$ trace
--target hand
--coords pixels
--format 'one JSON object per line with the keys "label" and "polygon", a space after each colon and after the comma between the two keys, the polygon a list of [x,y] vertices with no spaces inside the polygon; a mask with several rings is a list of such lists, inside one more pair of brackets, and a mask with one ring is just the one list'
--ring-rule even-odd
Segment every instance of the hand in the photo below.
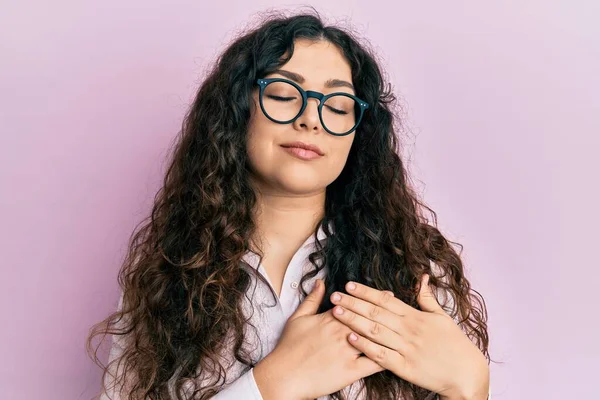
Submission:
{"label": "hand", "polygon": [[[353,336],[349,335],[348,340],[357,349],[386,369],[400,377],[419,386],[440,394],[443,399],[487,399],[489,384],[489,369],[486,358],[438,303],[428,284],[429,276],[424,275],[417,301],[423,311],[418,310],[398,299],[389,291],[381,291],[358,283],[350,282],[345,286],[349,294],[336,292],[331,295],[331,300],[335,305],[333,316],[353,330],[357,339],[353,341]],[[341,309],[344,313],[336,314],[337,309]],[[339,301],[335,295],[340,295]]]}
{"label": "hand", "polygon": [[[255,377],[263,398],[314,399],[337,391],[362,378],[384,370],[382,366],[365,356],[360,356],[361,352],[345,340],[351,329],[333,317],[331,310],[320,314],[316,314],[325,292],[325,285],[321,280],[317,280],[312,291],[287,321],[277,345],[273,351],[254,367]],[[267,381],[279,386],[274,391]],[[270,392],[266,397],[264,392]]]}

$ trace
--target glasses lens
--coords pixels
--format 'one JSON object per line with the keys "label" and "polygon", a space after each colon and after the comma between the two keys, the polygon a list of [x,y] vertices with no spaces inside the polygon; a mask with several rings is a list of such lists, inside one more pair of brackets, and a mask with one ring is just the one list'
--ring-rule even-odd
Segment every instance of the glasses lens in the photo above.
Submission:
{"label": "glasses lens", "polygon": [[331,131],[338,134],[342,134],[347,132],[355,126],[357,118],[360,114],[360,106],[353,98],[343,95],[336,95],[327,99],[323,105],[322,110],[322,117],[324,125]]}
{"label": "glasses lens", "polygon": [[301,111],[303,101],[301,93],[297,90],[295,86],[285,82],[271,82],[265,87],[263,95],[263,105],[266,112],[270,117],[278,121],[283,122],[291,120]]}
{"label": "glasses lens", "polygon": [[[280,122],[286,122],[291,120],[297,116],[301,109],[303,104],[301,92],[294,86],[286,82],[270,82],[264,89],[262,101],[266,114],[273,119]],[[322,117],[325,127],[329,130],[337,134],[343,134],[349,131],[355,126],[357,118],[360,114],[360,106],[354,99],[343,95],[336,95],[327,99],[323,105],[322,110]]]}

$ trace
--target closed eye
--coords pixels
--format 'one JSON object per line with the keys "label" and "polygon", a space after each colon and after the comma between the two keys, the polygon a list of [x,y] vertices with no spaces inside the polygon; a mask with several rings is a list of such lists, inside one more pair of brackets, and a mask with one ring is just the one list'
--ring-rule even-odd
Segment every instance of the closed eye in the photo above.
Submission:
{"label": "closed eye", "polygon": [[271,95],[266,96],[271,99],[273,99],[279,101],[285,101],[283,102],[291,101],[297,98],[293,97],[283,97]]}
{"label": "closed eye", "polygon": [[348,113],[342,110],[339,110],[335,108],[328,106],[326,106],[327,108],[336,114],[344,115],[348,114]]}

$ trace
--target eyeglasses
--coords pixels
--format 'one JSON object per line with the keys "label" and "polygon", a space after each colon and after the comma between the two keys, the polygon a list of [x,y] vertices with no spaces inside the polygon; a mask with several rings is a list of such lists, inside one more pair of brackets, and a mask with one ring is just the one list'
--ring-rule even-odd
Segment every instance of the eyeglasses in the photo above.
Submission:
{"label": "eyeglasses", "polygon": [[353,132],[358,126],[363,116],[364,112],[369,106],[366,102],[349,93],[341,92],[326,94],[314,91],[305,91],[295,82],[282,78],[259,79],[256,80],[260,89],[259,100],[262,111],[271,121],[282,124],[292,123],[303,113],[307,105],[308,98],[315,98],[319,100],[318,113],[323,128],[329,133],[336,136],[344,136]]}

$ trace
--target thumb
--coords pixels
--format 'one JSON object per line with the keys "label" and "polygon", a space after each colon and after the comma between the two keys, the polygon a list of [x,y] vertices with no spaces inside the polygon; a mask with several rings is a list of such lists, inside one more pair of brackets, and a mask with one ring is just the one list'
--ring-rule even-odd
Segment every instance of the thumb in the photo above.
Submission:
{"label": "thumb", "polygon": [[294,319],[303,316],[312,315],[316,314],[321,303],[325,292],[325,285],[321,279],[317,279],[314,286],[312,290],[304,300],[297,308],[295,312],[291,315],[289,319]]}
{"label": "thumb", "polygon": [[421,285],[419,293],[417,299],[417,301],[423,311],[432,312],[443,312],[442,308],[438,302],[429,284],[429,275],[425,273],[421,280]]}

